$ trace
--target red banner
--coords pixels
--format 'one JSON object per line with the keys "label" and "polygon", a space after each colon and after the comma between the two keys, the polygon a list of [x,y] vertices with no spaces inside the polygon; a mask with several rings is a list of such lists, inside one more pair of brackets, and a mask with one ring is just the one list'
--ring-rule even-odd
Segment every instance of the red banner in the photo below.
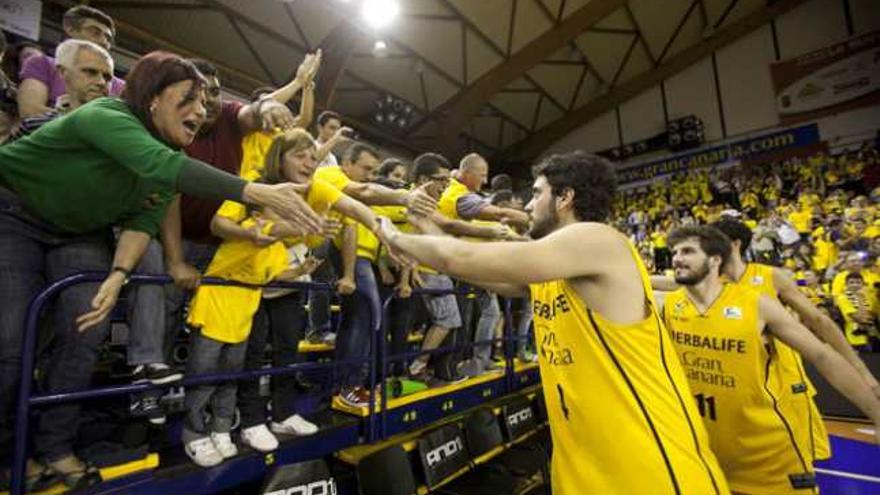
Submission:
{"label": "red banner", "polygon": [[771,64],[771,72],[781,124],[786,125],[872,104],[880,104],[880,31],[875,31],[795,58]]}

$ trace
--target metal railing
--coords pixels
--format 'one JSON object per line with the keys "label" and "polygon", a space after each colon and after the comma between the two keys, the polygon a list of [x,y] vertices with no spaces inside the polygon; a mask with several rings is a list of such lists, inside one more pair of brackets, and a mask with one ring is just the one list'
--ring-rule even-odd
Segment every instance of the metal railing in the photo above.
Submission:
{"label": "metal railing", "polygon": [[[511,312],[509,300],[504,308],[505,321],[503,338],[442,347],[426,351],[418,351],[387,355],[385,337],[387,326],[389,305],[394,296],[387,298],[379,308],[371,297],[371,310],[372,335],[369,351],[366,357],[315,363],[298,363],[285,366],[235,372],[190,376],[172,384],[158,385],[143,383],[109,386],[68,392],[33,395],[33,373],[36,354],[37,328],[46,305],[60,292],[74,285],[103,281],[108,274],[99,272],[89,272],[71,275],[51,283],[32,300],[27,310],[21,356],[20,382],[16,407],[12,472],[11,495],[23,495],[25,491],[25,467],[27,458],[28,432],[31,410],[56,404],[122,395],[175,386],[192,386],[234,380],[251,379],[266,375],[273,376],[293,374],[301,371],[332,369],[343,365],[369,365],[369,399],[366,429],[366,442],[371,443],[386,438],[388,403],[386,383],[389,364],[425,354],[437,354],[465,350],[480,345],[493,345],[499,341],[504,343],[506,367],[504,390],[508,392],[514,390],[513,344],[518,338],[512,336]],[[331,284],[312,282],[274,282],[264,287],[289,288],[332,292],[336,289]],[[172,283],[172,278],[165,276],[133,274],[130,279],[131,284],[165,285]],[[462,295],[478,293],[471,290],[455,289],[451,290],[414,288],[412,297],[428,294],[437,295],[453,294]],[[201,284],[258,287],[217,278],[203,278]],[[377,383],[382,384],[379,411],[375,411],[376,401],[375,392]]]}

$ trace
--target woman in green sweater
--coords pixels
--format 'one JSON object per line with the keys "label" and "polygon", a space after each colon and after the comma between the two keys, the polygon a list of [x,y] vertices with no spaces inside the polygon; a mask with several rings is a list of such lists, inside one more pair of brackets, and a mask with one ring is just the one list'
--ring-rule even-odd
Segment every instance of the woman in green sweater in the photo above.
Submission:
{"label": "woman in green sweater", "polygon": [[[158,232],[168,204],[176,193],[270,207],[309,232],[320,231],[320,219],[297,194],[298,185],[288,184],[273,186],[250,183],[188,157],[180,149],[192,141],[205,117],[203,78],[192,64],[173,54],[154,52],[141,58],[129,74],[123,99],[100,98],[44,126],[29,136],[0,148],[0,464],[7,465],[8,449],[12,444],[12,418],[19,381],[20,354],[27,305],[45,284],[74,273],[89,270],[110,271],[103,283],[77,285],[60,294],[53,315],[55,343],[46,373],[48,392],[54,393],[88,388],[98,349],[109,333],[108,317],[122,288],[150,240]],[[79,407],[72,403],[44,409],[34,436],[36,452],[46,465],[29,462],[29,485],[44,485],[59,477],[69,486],[79,488],[101,481],[97,471],[81,462],[73,453]],[[110,232],[115,225],[122,231],[113,253]]]}

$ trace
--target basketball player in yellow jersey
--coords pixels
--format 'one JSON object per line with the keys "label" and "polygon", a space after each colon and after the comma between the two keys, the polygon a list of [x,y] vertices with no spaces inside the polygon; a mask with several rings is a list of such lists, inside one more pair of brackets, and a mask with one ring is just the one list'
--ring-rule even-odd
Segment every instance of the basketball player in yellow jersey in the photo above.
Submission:
{"label": "basketball player in yellow jersey", "polygon": [[[732,242],[732,253],[729,261],[724,267],[724,275],[736,283],[751,287],[779,301],[794,310],[801,322],[821,340],[828,344],[848,362],[871,389],[876,397],[880,399],[880,385],[853,348],[846,340],[845,335],[831,319],[818,310],[798,288],[790,276],[781,269],[757,263],[744,263],[743,256],[751,242],[751,230],[742,223],[732,219],[723,219],[711,225],[726,235]],[[809,439],[813,460],[823,460],[831,457],[829,440],[824,423],[813,398],[816,393],[815,388],[807,376],[799,355],[786,346],[782,344],[779,348],[781,369],[787,380],[785,390],[802,406],[797,408],[797,415],[800,419],[797,433]]]}
{"label": "basketball player in yellow jersey", "polygon": [[522,297],[530,293],[533,297],[536,339],[540,346],[540,366],[553,443],[552,484],[555,495],[610,494],[729,494],[727,484],[711,449],[672,343],[657,314],[646,271],[626,236],[604,223],[609,216],[616,185],[614,166],[604,158],[578,152],[552,156],[535,168],[534,196],[527,208],[531,215],[530,235],[536,241],[471,243],[450,237],[402,234],[383,219],[382,230],[389,243],[435,269],[506,295]]}
{"label": "basketball player in yellow jersey", "polygon": [[779,392],[780,368],[779,353],[774,350],[781,340],[813,363],[826,379],[877,423],[880,418],[880,403],[850,365],[837,353],[823,344],[789,315],[778,301],[749,287],[722,279],[720,271],[731,254],[730,241],[719,231],[709,226],[679,228],[671,233],[668,240],[672,250],[676,282],[684,287],[666,296],[663,315],[710,438],[710,442],[734,493],[754,495],[774,495],[818,493],[812,464],[805,439],[793,435],[794,403]]}

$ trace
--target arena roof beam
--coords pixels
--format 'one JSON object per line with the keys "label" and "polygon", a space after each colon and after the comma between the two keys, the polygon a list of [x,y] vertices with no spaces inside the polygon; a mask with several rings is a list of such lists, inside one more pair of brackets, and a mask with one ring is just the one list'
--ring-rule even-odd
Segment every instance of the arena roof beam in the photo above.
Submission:
{"label": "arena roof beam", "polygon": [[572,131],[600,115],[683,70],[705,57],[735,41],[801,4],[806,0],[779,0],[771,5],[719,30],[700,44],[687,48],[663,62],[653,70],[617,86],[606,95],[585,104],[504,151],[505,156],[514,157],[518,160],[529,160],[535,158],[546,148]]}
{"label": "arena roof beam", "polygon": [[341,22],[331,30],[320,43],[323,60],[316,82],[316,105],[320,108],[329,108],[333,101],[338,84],[353,53],[356,45],[358,33],[345,22]]}
{"label": "arena roof beam", "polygon": [[625,0],[594,0],[573,13],[554,28],[541,35],[510,56],[507,60],[489,71],[453,98],[448,107],[448,115],[442,125],[442,132],[436,145],[444,150],[454,149],[458,134],[465,127],[467,123],[492,96],[516,79],[557,51],[588,29],[625,4]]}

